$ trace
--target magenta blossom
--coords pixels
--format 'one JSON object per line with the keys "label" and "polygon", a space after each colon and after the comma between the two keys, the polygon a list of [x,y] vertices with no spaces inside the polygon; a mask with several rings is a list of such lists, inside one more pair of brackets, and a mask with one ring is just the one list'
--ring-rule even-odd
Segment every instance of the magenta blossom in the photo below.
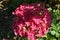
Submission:
{"label": "magenta blossom", "polygon": [[16,9],[12,14],[17,16],[14,18],[14,23],[12,27],[13,27],[14,33],[15,35],[24,36],[28,38],[28,40],[36,40],[36,37],[41,37],[45,35],[48,31],[50,27],[51,21],[51,16],[47,9],[44,9],[40,3],[36,4],[23,4],[25,3],[22,4],[18,7]]}

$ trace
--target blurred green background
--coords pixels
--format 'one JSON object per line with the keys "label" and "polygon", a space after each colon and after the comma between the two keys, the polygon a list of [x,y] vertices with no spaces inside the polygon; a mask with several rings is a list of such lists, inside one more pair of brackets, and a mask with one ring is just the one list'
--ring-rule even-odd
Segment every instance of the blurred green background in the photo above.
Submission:
{"label": "blurred green background", "polygon": [[13,22],[13,18],[16,16],[12,15],[12,10],[13,12],[16,8],[18,6],[22,3],[24,2],[28,4],[33,3],[42,3],[43,5],[43,7],[48,8],[48,9],[51,13],[52,17],[52,21],[51,26],[49,32],[44,36],[46,37],[38,38],[40,40],[60,40],[60,0],[0,0],[0,40],[28,40],[24,37],[15,36],[13,32],[12,26]]}

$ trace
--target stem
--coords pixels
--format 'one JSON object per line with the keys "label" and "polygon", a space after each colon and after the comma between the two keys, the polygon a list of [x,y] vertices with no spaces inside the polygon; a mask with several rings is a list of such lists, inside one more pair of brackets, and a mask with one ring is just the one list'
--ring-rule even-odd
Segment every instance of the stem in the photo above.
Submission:
{"label": "stem", "polygon": [[45,8],[45,7],[47,0],[45,0],[43,4],[43,8]]}

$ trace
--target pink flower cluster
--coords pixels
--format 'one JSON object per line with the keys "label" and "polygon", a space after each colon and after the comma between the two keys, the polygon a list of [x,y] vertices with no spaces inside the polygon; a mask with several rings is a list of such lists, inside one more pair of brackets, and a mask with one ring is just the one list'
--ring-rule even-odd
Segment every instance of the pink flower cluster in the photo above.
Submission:
{"label": "pink flower cluster", "polygon": [[23,4],[25,3],[21,4],[19,7],[18,6],[14,12],[12,12],[13,15],[17,15],[16,16],[14,19],[14,23],[12,27],[13,27],[14,33],[16,35],[24,36],[28,38],[28,40],[32,39],[30,40],[36,40],[36,37],[41,37],[45,35],[48,31],[50,27],[51,21],[51,16],[47,9],[44,9],[40,3],[34,4]]}

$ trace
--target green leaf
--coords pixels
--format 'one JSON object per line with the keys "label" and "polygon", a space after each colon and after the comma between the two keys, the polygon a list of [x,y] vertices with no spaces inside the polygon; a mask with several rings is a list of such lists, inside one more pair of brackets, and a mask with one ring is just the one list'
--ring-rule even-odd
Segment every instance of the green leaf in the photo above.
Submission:
{"label": "green leaf", "polygon": [[56,37],[59,37],[59,33],[57,31],[56,33]]}
{"label": "green leaf", "polygon": [[27,38],[25,37],[21,37],[21,40],[27,40]]}
{"label": "green leaf", "polygon": [[46,40],[46,37],[43,37],[39,40]]}

